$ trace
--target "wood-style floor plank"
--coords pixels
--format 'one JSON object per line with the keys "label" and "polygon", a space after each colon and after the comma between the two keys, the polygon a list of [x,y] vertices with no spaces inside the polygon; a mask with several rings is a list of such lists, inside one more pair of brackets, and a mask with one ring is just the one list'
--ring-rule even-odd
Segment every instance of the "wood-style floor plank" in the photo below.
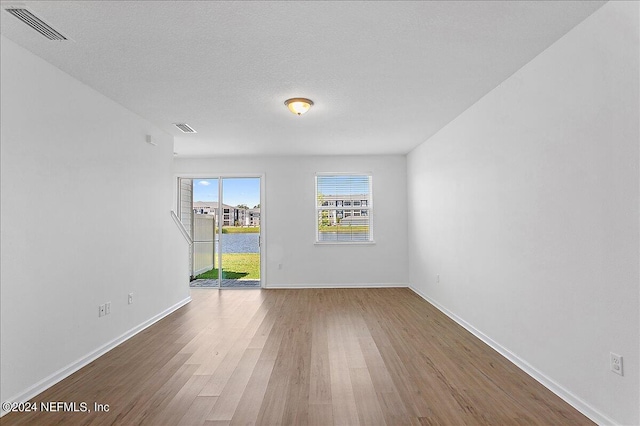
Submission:
{"label": "wood-style floor plank", "polygon": [[591,425],[588,419],[407,288],[378,289],[235,290],[192,289],[193,301],[31,400],[35,402],[57,401],[109,404],[109,412],[55,412],[9,413],[0,420],[3,425],[306,425],[458,425],[462,424],[539,425]]}
{"label": "wood-style floor plank", "polygon": [[359,423],[355,397],[351,381],[349,367],[349,358],[345,341],[347,337],[347,332],[346,330],[349,325],[346,317],[341,299],[342,295],[335,293],[329,305],[333,308],[329,315],[328,326],[328,336],[329,366],[331,381],[331,388],[333,411],[333,420],[335,425],[355,425]]}

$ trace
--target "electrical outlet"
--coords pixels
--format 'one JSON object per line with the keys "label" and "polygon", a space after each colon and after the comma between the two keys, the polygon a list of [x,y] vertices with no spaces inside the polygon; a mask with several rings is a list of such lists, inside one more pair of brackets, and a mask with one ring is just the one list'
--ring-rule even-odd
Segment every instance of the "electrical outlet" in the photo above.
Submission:
{"label": "electrical outlet", "polygon": [[105,315],[105,304],[101,304],[100,306],[99,304],[99,317],[101,317]]}
{"label": "electrical outlet", "polygon": [[614,353],[610,352],[610,367],[611,371],[622,376],[623,376],[623,357]]}
{"label": "electrical outlet", "polygon": [[133,304],[133,293],[129,293],[128,296],[128,304]]}
{"label": "electrical outlet", "polygon": [[436,276],[436,283],[440,283],[440,276],[438,273]]}
{"label": "electrical outlet", "polygon": [[107,302],[105,305],[105,315],[109,315],[111,312],[111,302]]}

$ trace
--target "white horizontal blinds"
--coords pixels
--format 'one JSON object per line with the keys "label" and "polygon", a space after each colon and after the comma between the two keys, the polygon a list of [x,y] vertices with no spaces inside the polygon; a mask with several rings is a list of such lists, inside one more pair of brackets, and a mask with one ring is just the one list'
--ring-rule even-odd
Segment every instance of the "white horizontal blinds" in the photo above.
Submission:
{"label": "white horizontal blinds", "polygon": [[316,181],[317,242],[367,242],[372,241],[372,219],[371,175],[362,174],[317,174]]}

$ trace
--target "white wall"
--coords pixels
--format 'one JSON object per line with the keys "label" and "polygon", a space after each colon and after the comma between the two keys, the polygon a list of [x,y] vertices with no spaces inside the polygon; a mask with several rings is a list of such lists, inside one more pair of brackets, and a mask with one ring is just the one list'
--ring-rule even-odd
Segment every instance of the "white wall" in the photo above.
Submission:
{"label": "white wall", "polygon": [[[600,9],[439,132],[408,155],[410,286],[503,350],[598,421],[639,425],[639,387],[639,132],[638,3],[611,2]],[[609,371],[609,351],[624,356],[624,378]]]}
{"label": "white wall", "polygon": [[[144,120],[3,37],[1,43],[1,327],[1,401],[25,398],[60,379],[105,345],[178,304],[188,300],[187,246],[169,215],[172,205],[172,138]],[[109,301],[112,305],[112,314],[98,319],[98,305]],[[145,134],[151,134],[158,147],[145,143]],[[134,304],[127,306],[127,294],[134,292]]]}
{"label": "white wall", "polygon": [[[300,157],[286,157],[221,158],[215,159],[175,159],[175,175],[207,177],[222,174],[265,174],[266,191],[261,220],[266,232],[265,239],[266,261],[266,283],[267,287],[407,285],[408,281],[406,193],[406,160],[404,156]],[[315,172],[373,172],[374,233],[375,245],[315,245]]]}

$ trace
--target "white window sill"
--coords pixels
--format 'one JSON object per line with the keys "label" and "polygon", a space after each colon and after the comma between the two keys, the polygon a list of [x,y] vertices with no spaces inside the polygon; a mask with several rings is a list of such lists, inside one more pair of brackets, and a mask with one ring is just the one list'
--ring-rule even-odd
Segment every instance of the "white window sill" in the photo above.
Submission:
{"label": "white window sill", "polygon": [[353,241],[354,242],[346,241],[325,241],[321,242],[317,241],[313,244],[316,245],[376,245],[375,241],[365,241],[361,242]]}

